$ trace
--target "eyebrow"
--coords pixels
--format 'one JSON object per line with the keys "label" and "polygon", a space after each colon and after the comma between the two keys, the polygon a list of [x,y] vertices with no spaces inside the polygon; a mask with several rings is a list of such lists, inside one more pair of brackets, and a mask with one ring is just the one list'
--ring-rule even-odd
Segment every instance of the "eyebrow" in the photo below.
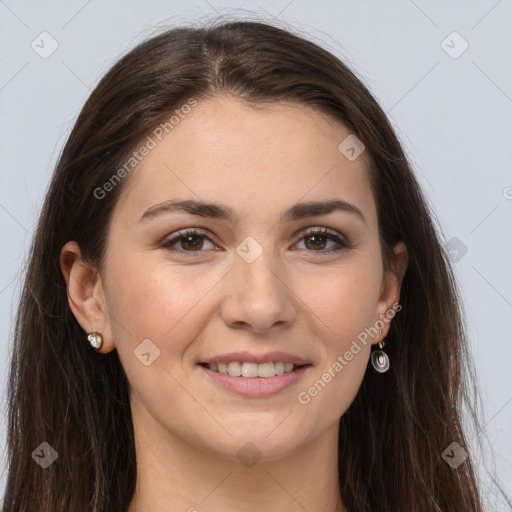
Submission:
{"label": "eyebrow", "polygon": [[[235,218],[234,213],[229,207],[214,203],[208,203],[190,199],[185,200],[169,200],[155,205],[147,209],[140,218],[138,222],[147,221],[163,213],[185,213],[202,217],[231,221]],[[315,201],[300,203],[296,204],[283,213],[280,220],[295,221],[311,217],[324,215],[332,213],[336,211],[341,211],[355,215],[367,225],[365,218],[361,210],[354,205],[343,200],[337,199],[325,201]]]}

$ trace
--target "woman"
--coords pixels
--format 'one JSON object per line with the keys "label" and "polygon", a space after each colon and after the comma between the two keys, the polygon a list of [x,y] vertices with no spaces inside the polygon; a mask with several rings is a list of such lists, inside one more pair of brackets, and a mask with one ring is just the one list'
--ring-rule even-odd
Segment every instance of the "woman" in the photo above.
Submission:
{"label": "woman", "polygon": [[466,377],[471,370],[455,280],[422,192],[389,122],[367,89],[342,62],[318,46],[284,30],[260,23],[230,22],[203,28],[175,28],[141,43],[112,67],[90,96],[78,118],[58,162],[35,235],[18,312],[9,387],[8,476],[3,511],[283,510],[334,511],[481,511],[482,507],[461,423],[461,406],[470,402]]}

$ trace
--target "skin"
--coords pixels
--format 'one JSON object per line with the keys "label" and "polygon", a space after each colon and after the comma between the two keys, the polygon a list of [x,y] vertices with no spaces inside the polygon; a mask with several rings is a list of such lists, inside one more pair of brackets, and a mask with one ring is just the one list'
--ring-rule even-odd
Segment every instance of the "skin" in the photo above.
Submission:
{"label": "skin", "polygon": [[[407,250],[402,242],[395,247],[395,271],[384,274],[379,243],[376,208],[367,174],[367,152],[350,162],[337,147],[351,132],[341,124],[304,105],[280,103],[258,109],[226,96],[201,101],[140,164],[129,177],[112,215],[104,264],[99,270],[83,262],[76,242],[68,242],[61,251],[61,266],[68,285],[69,305],[85,332],[100,331],[104,337],[103,354],[116,348],[129,380],[138,465],[137,490],[128,512],[182,510],[307,511],[345,510],[339,490],[337,467],[337,436],[339,420],[353,400],[364,376],[372,344],[381,340],[375,335],[306,406],[297,400],[299,392],[307,390],[349,348],[359,333],[371,326],[399,301],[400,287],[407,264]],[[313,364],[298,383],[268,398],[241,397],[213,383],[196,363],[212,356],[242,350],[259,353],[276,350],[294,353]],[[142,223],[138,220],[148,208],[168,200],[185,198],[225,204],[236,213],[233,221],[167,212]],[[298,202],[342,199],[360,208],[366,223],[354,214],[341,211],[291,222],[279,220],[282,212]],[[318,249],[303,230],[327,227],[348,238],[354,247],[333,253],[338,244],[323,237]],[[133,353],[144,339],[151,339],[161,354],[147,367]],[[263,253],[249,264],[235,250],[250,235],[262,247]],[[174,243],[173,249],[160,246],[185,228],[196,228],[208,237]],[[240,461],[236,453],[250,441],[262,457],[251,468]],[[385,339],[391,323],[387,322],[381,332]]]}

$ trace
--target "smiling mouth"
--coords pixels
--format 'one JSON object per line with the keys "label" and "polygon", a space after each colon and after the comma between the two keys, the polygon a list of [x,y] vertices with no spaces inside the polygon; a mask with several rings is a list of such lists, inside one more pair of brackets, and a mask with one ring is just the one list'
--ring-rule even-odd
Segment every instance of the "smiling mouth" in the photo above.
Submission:
{"label": "smiling mouth", "polygon": [[311,365],[308,364],[304,365],[296,365],[290,362],[279,361],[275,362],[266,362],[262,363],[233,361],[228,363],[198,363],[202,366],[216,373],[225,374],[235,377],[256,378],[254,377],[266,378],[270,378],[287,373],[291,373],[300,368]]}

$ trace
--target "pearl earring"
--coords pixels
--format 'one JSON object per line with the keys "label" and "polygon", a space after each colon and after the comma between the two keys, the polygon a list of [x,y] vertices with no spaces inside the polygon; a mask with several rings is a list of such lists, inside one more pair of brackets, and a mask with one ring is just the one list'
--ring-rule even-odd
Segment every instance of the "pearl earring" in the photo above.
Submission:
{"label": "pearl earring", "polygon": [[375,370],[380,373],[383,373],[389,370],[390,364],[389,358],[387,354],[382,350],[385,344],[382,335],[382,330],[379,329],[381,337],[379,344],[379,348],[371,353],[371,362]]}
{"label": "pearl earring", "polygon": [[94,350],[99,351],[103,345],[103,337],[100,333],[94,332],[89,334],[88,333],[87,339]]}

